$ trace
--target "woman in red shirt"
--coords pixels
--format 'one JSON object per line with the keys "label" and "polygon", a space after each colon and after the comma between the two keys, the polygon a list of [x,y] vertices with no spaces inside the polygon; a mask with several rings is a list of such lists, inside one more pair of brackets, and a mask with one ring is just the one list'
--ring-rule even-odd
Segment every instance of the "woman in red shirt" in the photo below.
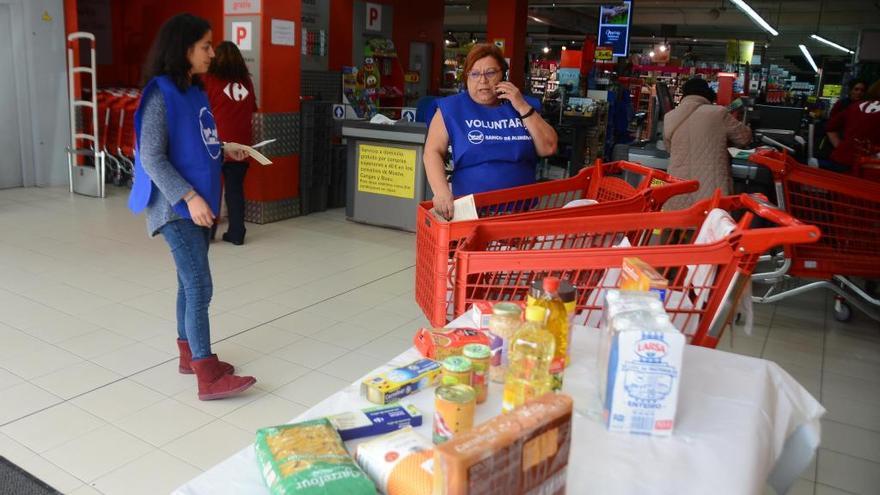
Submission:
{"label": "woman in red shirt", "polygon": [[[830,159],[837,167],[830,167],[833,171],[848,172],[860,157],[870,154],[875,149],[880,146],[880,80],[871,85],[864,100],[850,105],[843,111],[833,117],[826,128],[829,139],[834,147]],[[842,130],[843,137],[839,136]]]}
{"label": "woman in red shirt", "polygon": [[[203,78],[205,87],[217,126],[220,139],[224,142],[234,142],[247,145],[252,145],[252,133],[251,118],[257,108],[253,85],[248,69],[237,46],[229,41],[223,41],[217,47],[208,73]],[[225,186],[225,197],[228,213],[228,228],[222,239],[236,245],[243,245],[246,231],[244,224],[244,180],[248,166],[248,162],[224,161],[222,168]]]}

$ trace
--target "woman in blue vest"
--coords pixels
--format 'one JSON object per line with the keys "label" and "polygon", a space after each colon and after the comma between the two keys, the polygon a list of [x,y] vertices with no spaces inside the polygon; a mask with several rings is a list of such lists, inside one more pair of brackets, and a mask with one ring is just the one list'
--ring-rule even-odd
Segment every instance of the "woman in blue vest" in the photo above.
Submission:
{"label": "woman in blue vest", "polygon": [[[523,95],[517,87],[503,78],[509,68],[499,48],[489,44],[476,44],[466,58],[463,75],[466,79],[467,92],[437,100],[438,110],[430,121],[423,158],[428,179],[434,194],[433,202],[436,211],[449,220],[453,215],[453,197],[534,183],[538,158],[555,154],[557,147],[557,133],[538,113],[541,105],[537,99]],[[450,189],[445,176],[444,161],[450,144],[455,168]]]}
{"label": "woman in blue vest", "polygon": [[[199,76],[207,72],[213,55],[211,27],[206,20],[187,14],[181,14],[170,19],[161,27],[144,67],[144,87],[140,104],[135,116],[137,147],[134,180],[128,207],[135,213],[146,211],[148,233],[152,237],[160,233],[169,245],[176,267],[178,283],[177,320],[180,373],[197,375],[199,400],[211,400],[238,394],[257,382],[253,377],[236,376],[232,365],[221,361],[212,353],[208,313],[213,287],[208,260],[210,229],[219,210],[221,165],[224,154],[210,107]],[[242,161],[244,152],[226,153],[229,160]]]}

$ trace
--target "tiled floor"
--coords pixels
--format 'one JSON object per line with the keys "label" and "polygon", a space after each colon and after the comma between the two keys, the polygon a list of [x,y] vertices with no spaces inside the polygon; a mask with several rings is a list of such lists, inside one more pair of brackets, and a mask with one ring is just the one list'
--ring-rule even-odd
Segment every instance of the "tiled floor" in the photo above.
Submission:
{"label": "tiled floor", "polygon": [[[0,453],[67,494],[164,494],[250,443],[256,427],[286,421],[409,346],[408,336],[425,322],[413,300],[414,237],[410,234],[349,223],[338,210],[262,226],[249,225],[248,242],[243,248],[216,242],[210,250],[215,289],[211,323],[216,352],[259,380],[257,388],[237,398],[208,402],[196,400],[194,377],[177,374],[173,303],[176,280],[164,241],[146,238],[143,219],[133,217],[126,211],[124,191],[112,187],[106,201],[70,196],[65,189],[20,189],[0,191],[0,380]],[[858,314],[852,323],[840,324],[832,319],[828,294],[814,293],[774,306],[756,307],[756,326],[751,337],[738,330],[725,337],[719,348],[778,361],[829,409],[823,424],[823,442],[816,461],[790,493],[803,494],[877,493],[880,486],[880,325]]]}

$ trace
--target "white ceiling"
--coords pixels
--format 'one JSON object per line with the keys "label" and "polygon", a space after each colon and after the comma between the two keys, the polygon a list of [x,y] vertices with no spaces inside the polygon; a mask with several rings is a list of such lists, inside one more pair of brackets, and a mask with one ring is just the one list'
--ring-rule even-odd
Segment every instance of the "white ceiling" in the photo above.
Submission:
{"label": "white ceiling", "polygon": [[[765,32],[728,0],[634,0],[632,35],[635,49],[646,48],[653,34],[662,41],[665,35],[672,39],[676,55],[690,45],[706,60],[723,59],[724,53],[723,41],[730,39],[755,40],[757,54],[762,43],[768,44],[766,56],[774,63],[800,65],[798,44],[804,43],[816,58],[846,56],[841,52],[811,39],[809,35],[815,32],[842,45],[856,49],[861,29],[880,29],[880,0],[821,0],[746,1],[781,35],[774,37]],[[530,0],[528,31],[533,40],[583,39],[583,35],[597,33],[599,4],[614,4],[616,0],[594,1],[572,0]],[[446,30],[485,33],[487,0],[447,0],[445,23]],[[694,47],[693,38],[699,40]]]}

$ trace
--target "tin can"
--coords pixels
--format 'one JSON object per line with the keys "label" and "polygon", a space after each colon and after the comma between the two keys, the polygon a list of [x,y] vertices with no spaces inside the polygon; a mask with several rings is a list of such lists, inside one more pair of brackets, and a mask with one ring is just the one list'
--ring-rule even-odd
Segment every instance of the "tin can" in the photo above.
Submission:
{"label": "tin can", "polygon": [[485,402],[488,394],[488,375],[491,357],[491,350],[489,346],[481,344],[469,344],[463,347],[463,356],[471,360],[473,371],[471,384],[476,392],[476,402],[479,404]]}
{"label": "tin can", "polygon": [[441,385],[472,385],[473,366],[470,359],[462,356],[449,356],[442,363]]}
{"label": "tin can", "polygon": [[472,386],[465,385],[441,385],[435,391],[435,410],[433,428],[433,443],[438,444],[443,443],[451,439],[455,434],[470,431],[473,426],[476,404],[476,393]]}

